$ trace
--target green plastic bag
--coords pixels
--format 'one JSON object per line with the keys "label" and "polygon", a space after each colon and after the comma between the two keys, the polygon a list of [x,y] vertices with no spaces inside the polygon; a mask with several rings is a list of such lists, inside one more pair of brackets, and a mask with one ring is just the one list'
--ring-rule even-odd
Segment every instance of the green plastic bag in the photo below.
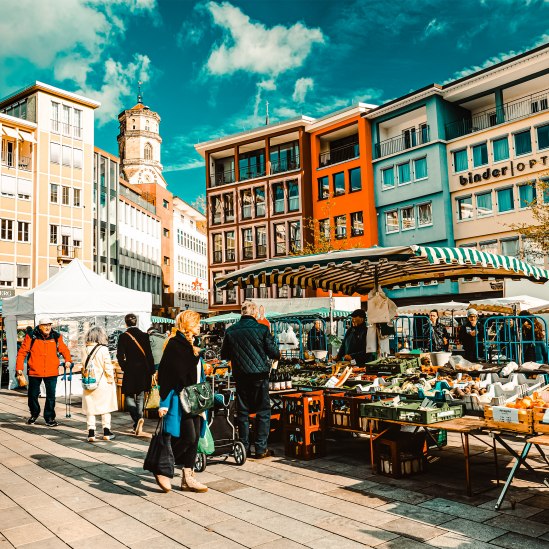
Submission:
{"label": "green plastic bag", "polygon": [[214,453],[215,447],[214,441],[210,431],[209,426],[206,426],[206,430],[204,436],[199,439],[198,446],[198,452],[203,454],[210,455]]}

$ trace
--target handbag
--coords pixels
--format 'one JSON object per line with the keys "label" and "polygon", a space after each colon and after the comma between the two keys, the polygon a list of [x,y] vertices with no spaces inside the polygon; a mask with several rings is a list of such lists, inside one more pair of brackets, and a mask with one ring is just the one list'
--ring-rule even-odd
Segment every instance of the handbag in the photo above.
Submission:
{"label": "handbag", "polygon": [[198,415],[214,406],[214,397],[210,383],[204,382],[183,388],[179,395],[180,402],[184,413],[191,415]]}
{"label": "handbag", "polygon": [[143,469],[151,472],[156,475],[161,475],[170,478],[174,478],[174,470],[175,462],[171,442],[171,435],[163,432],[165,418],[161,417],[158,422],[150,443],[143,465]]}
{"label": "handbag", "polygon": [[156,374],[153,378],[153,381],[145,403],[145,409],[158,409],[160,406],[160,399],[159,386],[157,383]]}
{"label": "handbag", "polygon": [[213,437],[209,428],[207,423],[205,431],[204,436],[200,437],[198,444],[198,452],[203,454],[210,455],[214,453],[215,449],[215,445]]}

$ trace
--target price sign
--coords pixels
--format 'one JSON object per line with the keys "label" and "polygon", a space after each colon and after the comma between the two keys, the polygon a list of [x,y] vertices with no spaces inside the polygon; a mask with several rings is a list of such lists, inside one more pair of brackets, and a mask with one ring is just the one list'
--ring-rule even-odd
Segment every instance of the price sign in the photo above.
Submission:
{"label": "price sign", "polygon": [[519,410],[505,407],[494,406],[493,409],[493,420],[497,422],[508,423],[513,423],[518,424],[519,422],[518,411]]}
{"label": "price sign", "polygon": [[542,419],[542,423],[547,424],[549,424],[549,409],[546,409],[544,415]]}
{"label": "price sign", "polygon": [[338,382],[339,380],[337,377],[333,376],[326,382],[325,387],[332,388],[334,388]]}

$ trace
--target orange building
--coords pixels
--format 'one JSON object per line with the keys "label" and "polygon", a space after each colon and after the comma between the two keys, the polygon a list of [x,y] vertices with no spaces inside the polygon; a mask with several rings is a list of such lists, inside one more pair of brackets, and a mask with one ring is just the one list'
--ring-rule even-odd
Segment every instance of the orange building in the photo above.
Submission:
{"label": "orange building", "polygon": [[[321,251],[328,249],[345,249],[372,246],[378,244],[378,233],[374,194],[371,133],[368,120],[361,115],[371,110],[373,106],[360,103],[359,104],[336,112],[317,120],[306,128],[311,138],[312,198],[313,224],[315,246]],[[323,291],[317,295],[326,295]]]}

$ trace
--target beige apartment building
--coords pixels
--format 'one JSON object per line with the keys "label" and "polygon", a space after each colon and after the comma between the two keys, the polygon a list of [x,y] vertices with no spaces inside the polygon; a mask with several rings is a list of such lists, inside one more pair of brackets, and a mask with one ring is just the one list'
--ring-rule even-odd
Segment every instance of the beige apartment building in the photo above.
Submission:
{"label": "beige apartment building", "polygon": [[[493,70],[482,71],[455,83],[446,92],[446,99],[458,104],[463,110],[463,118],[446,125],[450,191],[453,205],[455,242],[457,246],[473,247],[483,251],[525,258],[535,264],[544,264],[545,260],[532,254],[531,245],[519,235],[513,227],[524,223],[528,224],[534,221],[530,205],[535,198],[549,202],[549,192],[540,185],[549,177],[549,49],[542,49],[517,57]],[[474,281],[460,283],[460,293],[503,291],[502,283]]]}
{"label": "beige apartment building", "polygon": [[6,296],[34,287],[48,279],[60,266],[76,257],[80,258],[89,268],[93,268],[93,213],[94,111],[101,103],[40,82],[36,82],[0,101],[1,152],[0,207],[0,288]]}

